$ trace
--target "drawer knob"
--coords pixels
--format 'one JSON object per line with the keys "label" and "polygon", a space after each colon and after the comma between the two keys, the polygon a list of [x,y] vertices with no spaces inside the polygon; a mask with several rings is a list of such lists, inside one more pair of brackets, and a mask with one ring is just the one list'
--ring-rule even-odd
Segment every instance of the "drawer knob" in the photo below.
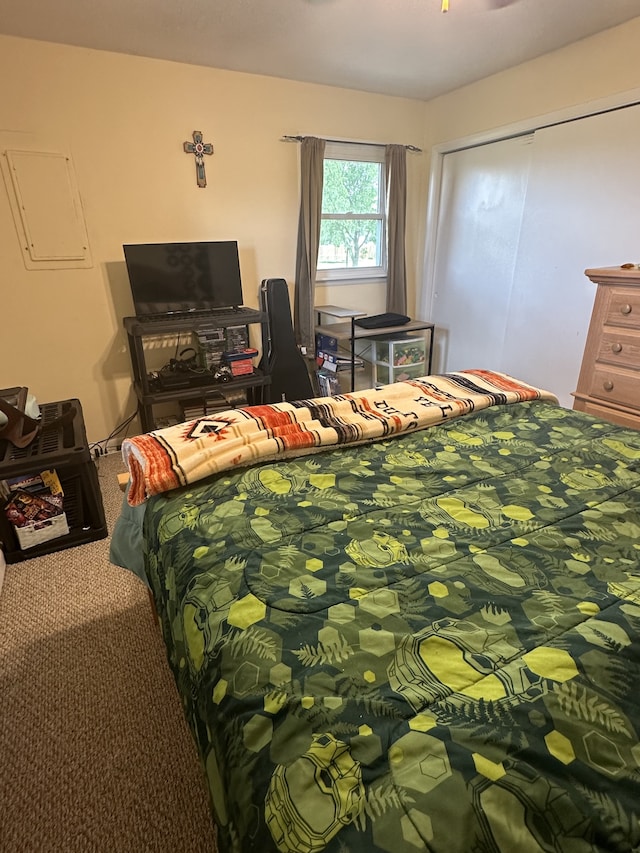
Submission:
{"label": "drawer knob", "polygon": [[606,380],[603,382],[603,386],[604,390],[609,391],[613,390],[614,384],[611,380]]}
{"label": "drawer knob", "polygon": [[632,311],[632,306],[628,303],[621,306],[620,310],[623,315],[627,315],[631,313]]}
{"label": "drawer knob", "polygon": [[619,353],[621,352],[623,348],[621,343],[617,342],[611,345],[611,348],[614,353]]}

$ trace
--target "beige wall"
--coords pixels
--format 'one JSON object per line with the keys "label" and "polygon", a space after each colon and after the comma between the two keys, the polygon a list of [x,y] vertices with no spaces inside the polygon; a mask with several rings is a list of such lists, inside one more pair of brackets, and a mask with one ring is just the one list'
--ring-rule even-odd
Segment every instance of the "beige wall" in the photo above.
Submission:
{"label": "beige wall", "polygon": [[[136,407],[130,387],[130,363],[121,321],[132,309],[121,246],[123,242],[213,239],[238,239],[246,304],[257,305],[257,286],[264,277],[282,277],[293,282],[298,202],[298,150],[295,144],[280,141],[283,134],[301,133],[365,141],[410,143],[425,148],[425,154],[408,156],[409,189],[407,250],[410,312],[415,313],[416,282],[421,283],[430,146],[505,126],[640,87],[640,17],[631,22],[428,103],[68,47],[0,36],[0,149],[62,150],[72,155],[83,202],[94,266],[89,270],[26,271],[6,193],[0,186],[1,319],[3,359],[0,363],[0,387],[27,384],[41,401],[77,397],[82,401],[90,440],[100,440]],[[321,289],[317,300],[365,308],[371,313],[384,310],[383,290],[352,286]],[[215,147],[215,154],[207,159],[208,188],[196,187],[193,158],[182,153],[182,144],[198,128]]]}
{"label": "beige wall", "polygon": [[[37,42],[0,36],[0,147],[70,152],[82,198],[94,266],[90,269],[31,271],[25,269],[5,187],[0,185],[1,302],[3,359],[0,363],[0,388],[26,384],[41,401],[78,397],[82,403],[90,441],[102,439],[136,407],[130,386],[130,362],[121,318],[133,312],[121,244],[128,242],[235,239],[239,242],[245,304],[256,306],[259,281],[280,276],[293,283],[298,209],[298,145],[281,141],[282,135],[300,133],[357,140],[423,145],[424,106],[421,102]],[[423,251],[424,216],[428,177],[427,155],[409,156],[408,241],[409,306],[413,306]],[[319,301],[384,311],[384,288],[334,287],[318,294]],[[216,147],[214,155],[206,158],[207,189],[196,187],[194,160],[181,149],[196,128]]]}

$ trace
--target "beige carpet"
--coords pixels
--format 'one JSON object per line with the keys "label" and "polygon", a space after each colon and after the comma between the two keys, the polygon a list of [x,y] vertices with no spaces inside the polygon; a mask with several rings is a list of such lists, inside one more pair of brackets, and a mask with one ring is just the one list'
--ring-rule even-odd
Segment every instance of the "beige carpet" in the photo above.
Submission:
{"label": "beige carpet", "polygon": [[[161,637],[152,619],[146,588],[132,574],[109,564],[107,539],[8,566],[0,600],[0,850],[7,853],[66,853],[170,851],[174,853],[212,853],[216,848],[201,770],[166,659]],[[116,474],[124,469],[118,453],[100,459],[99,476],[110,531],[123,498],[117,487]]]}

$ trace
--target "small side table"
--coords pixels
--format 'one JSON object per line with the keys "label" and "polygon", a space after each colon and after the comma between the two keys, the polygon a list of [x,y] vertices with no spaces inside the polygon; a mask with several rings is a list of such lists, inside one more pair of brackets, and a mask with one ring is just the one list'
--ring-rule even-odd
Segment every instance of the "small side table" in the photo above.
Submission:
{"label": "small side table", "polygon": [[[366,312],[341,307],[333,305],[315,306],[317,314],[318,320],[316,331],[322,334],[338,337],[348,337],[350,342],[351,372],[351,391],[353,391],[355,386],[355,338],[356,334],[355,319],[366,316]],[[346,326],[347,332],[345,335],[345,324],[334,324],[322,326],[322,315],[330,316],[343,321],[347,321]]]}
{"label": "small side table", "polygon": [[72,420],[62,427],[39,433],[33,442],[24,448],[17,448],[7,440],[0,440],[0,480],[36,473],[50,469],[56,469],[64,494],[64,508],[69,528],[69,533],[24,550],[20,548],[14,529],[4,512],[0,509],[0,544],[7,563],[12,563],[104,538],[108,533],[97,472],[88,446],[81,404],[77,399],[40,404],[42,426],[61,416],[71,408],[76,410]]}
{"label": "small side table", "polygon": [[[429,340],[425,362],[425,375],[430,374],[432,369],[435,325],[430,321],[411,320],[404,325],[373,328],[363,328],[355,325],[356,318],[367,316],[367,312],[353,310],[331,305],[315,306],[318,320],[316,332],[337,338],[348,339],[350,344],[351,366],[351,392],[355,386],[355,341],[367,338],[375,338],[384,335],[392,335],[418,331],[429,331]],[[333,317],[346,322],[339,322],[323,325],[321,321],[323,315]]]}

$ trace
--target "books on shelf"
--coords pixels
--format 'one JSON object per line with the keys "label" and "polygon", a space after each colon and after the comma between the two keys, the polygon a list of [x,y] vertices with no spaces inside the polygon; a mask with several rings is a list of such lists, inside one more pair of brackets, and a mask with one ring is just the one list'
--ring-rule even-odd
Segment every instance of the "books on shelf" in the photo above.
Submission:
{"label": "books on shelf", "polygon": [[320,396],[332,396],[339,393],[339,384],[338,379],[335,373],[321,368],[317,373],[318,386],[320,391]]}
{"label": "books on shelf", "polygon": [[319,351],[336,354],[338,349],[338,341],[336,337],[317,332],[315,336],[316,351]]}
{"label": "books on shelf", "polygon": [[[344,370],[351,369],[352,365],[352,359],[351,355],[344,355],[339,353],[338,346],[338,339],[328,335],[320,333],[316,333],[315,337],[316,351],[316,363],[318,368],[327,370],[333,372]],[[353,355],[353,366],[357,368],[363,367],[364,363],[363,358]]]}

